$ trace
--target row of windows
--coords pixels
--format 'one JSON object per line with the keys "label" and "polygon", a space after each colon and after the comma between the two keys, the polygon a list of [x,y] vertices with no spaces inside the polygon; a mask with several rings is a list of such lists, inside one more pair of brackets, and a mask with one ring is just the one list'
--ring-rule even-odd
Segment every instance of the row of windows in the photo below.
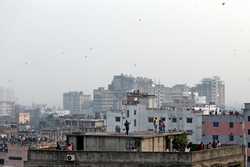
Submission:
{"label": "row of windows", "polygon": [[[115,117],[115,121],[118,122],[122,121],[121,120],[121,117]],[[137,125],[136,120],[136,119],[134,119],[134,127],[136,127],[136,123]]]}
{"label": "row of windows", "polygon": [[[214,141],[219,140],[219,136],[217,135],[213,135],[212,137]],[[232,135],[227,136],[229,137],[229,141],[234,141],[234,136]]]}
{"label": "row of windows", "polygon": [[[129,118],[130,114],[129,110],[127,110],[127,114],[126,112],[127,118]],[[137,111],[135,109],[134,111],[134,115],[136,115]]]}
{"label": "row of windows", "polygon": [[[148,117],[148,121],[149,123],[153,123],[154,118],[152,117]],[[115,117],[115,122],[121,122],[121,117]],[[192,118],[187,118],[186,121],[188,123],[192,123]],[[172,120],[170,117],[170,121],[171,119],[174,124],[175,123],[177,122],[177,118],[172,118]],[[166,118],[164,117],[159,118],[164,121],[166,121]],[[135,124],[136,127],[136,123],[133,124]],[[135,121],[136,121],[135,119],[134,123]]]}
{"label": "row of windows", "polygon": [[[220,123],[218,122],[213,122],[213,127],[219,127],[220,125]],[[229,126],[230,128],[234,128],[234,123],[233,122],[229,122]]]}

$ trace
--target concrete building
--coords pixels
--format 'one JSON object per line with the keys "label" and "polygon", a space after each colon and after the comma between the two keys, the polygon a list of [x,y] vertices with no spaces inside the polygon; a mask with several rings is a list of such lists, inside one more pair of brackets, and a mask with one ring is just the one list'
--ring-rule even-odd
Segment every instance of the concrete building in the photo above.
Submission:
{"label": "concrete building", "polygon": [[68,143],[73,143],[75,149],[72,151],[50,150],[29,150],[28,155],[28,159],[25,163],[24,167],[38,167],[36,166],[45,167],[45,166],[68,167],[113,167],[140,167],[144,166],[151,167],[189,167],[193,166],[195,167],[206,166],[213,167],[218,166],[233,167],[244,166],[244,158],[243,154],[244,152],[241,146],[234,146],[222,147],[214,149],[208,149],[200,151],[188,152],[171,152],[172,139],[181,134],[178,133],[169,133],[165,134],[134,134],[127,136],[123,135],[101,134],[68,135]]}
{"label": "concrete building", "polygon": [[200,96],[205,96],[206,98],[207,104],[213,103],[222,108],[226,107],[225,106],[225,86],[224,82],[218,77],[216,76],[212,78],[204,78],[201,82],[201,84],[199,84],[196,86],[197,92],[198,92]]}
{"label": "concrete building", "polygon": [[153,121],[156,117],[158,121],[163,120],[165,124],[166,130],[170,132],[173,131],[185,131],[192,134],[191,137],[192,142],[197,144],[200,143],[202,136],[202,117],[203,111],[197,111],[186,108],[182,108],[168,107],[161,109],[157,108],[156,97],[153,95],[147,95],[139,92],[135,92],[128,94],[126,103],[125,103],[121,112],[107,112],[107,131],[110,132],[124,133],[124,128],[125,130],[124,124],[126,120],[130,122],[130,132],[150,131],[154,131]]}
{"label": "concrete building", "polygon": [[15,101],[14,92],[13,90],[8,88],[0,87],[0,116],[14,116],[15,106]]}
{"label": "concrete building", "polygon": [[99,88],[94,90],[93,95],[94,93],[93,104],[93,108],[94,112],[105,113],[108,111],[109,111],[113,110],[114,100],[115,98],[113,92],[110,90],[106,90],[105,88],[101,87]]}
{"label": "concrete building", "polygon": [[111,151],[122,152],[126,151],[139,152],[173,152],[173,139],[179,135],[184,134],[181,132],[156,134],[151,132],[139,132],[135,133],[130,133],[128,136],[123,134],[103,133],[95,133],[73,134],[69,134],[67,137],[67,142],[74,145],[76,150],[81,151]]}
{"label": "concrete building", "polygon": [[218,140],[223,144],[241,144],[246,146],[247,148],[248,166],[250,166],[250,112],[250,103],[245,103],[245,106],[242,113],[238,112],[235,112],[231,111],[223,114],[214,114],[214,113],[209,115],[203,116],[202,132],[203,134],[202,140],[205,144],[209,142],[213,142],[214,140]]}
{"label": "concrete building", "polygon": [[155,92],[154,85],[155,85],[152,79],[143,77],[137,77],[136,80],[136,85],[134,89],[134,90],[138,90],[143,93],[148,94],[154,94]]}
{"label": "concrete building", "polygon": [[118,91],[122,93],[128,93],[126,92],[130,91],[135,88],[135,78],[132,76],[125,75],[121,74],[122,75],[116,75],[114,76],[112,81],[110,85],[108,86],[109,90],[116,91]]}
{"label": "concrete building", "polygon": [[82,115],[67,115],[65,116],[57,117],[56,116],[54,120],[46,120],[48,121],[53,125],[51,126],[44,125],[40,130],[40,135],[47,138],[52,140],[53,141],[61,141],[65,139],[66,138],[66,134],[73,133],[95,132],[105,132],[106,130],[105,121],[102,119],[95,119],[87,118],[86,116]]}
{"label": "concrete building", "polygon": [[86,95],[82,93],[84,92],[68,92],[63,94],[63,106],[64,110],[67,110],[71,111],[72,114],[78,114],[83,113],[84,109],[86,109],[90,106],[91,102],[91,95]]}
{"label": "concrete building", "polygon": [[244,125],[244,115],[237,113],[226,113],[228,114],[214,115],[215,114],[209,115],[203,115],[203,126],[202,130],[203,134],[202,141],[206,144],[210,142],[216,141],[218,140],[223,144],[243,144],[244,142],[244,137],[243,139],[244,133],[244,128],[243,123]]}

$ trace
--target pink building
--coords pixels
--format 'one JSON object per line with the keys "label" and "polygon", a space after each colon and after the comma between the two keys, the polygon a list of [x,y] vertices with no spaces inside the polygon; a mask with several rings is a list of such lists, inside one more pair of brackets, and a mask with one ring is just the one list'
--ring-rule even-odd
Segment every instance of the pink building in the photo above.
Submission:
{"label": "pink building", "polygon": [[202,141],[204,144],[208,144],[209,142],[218,141],[222,144],[238,144],[242,145],[245,143],[247,148],[248,156],[248,160],[250,163],[250,103],[245,103],[245,106],[242,113],[236,112],[228,112],[227,114],[215,115],[205,115],[203,116],[202,127]]}

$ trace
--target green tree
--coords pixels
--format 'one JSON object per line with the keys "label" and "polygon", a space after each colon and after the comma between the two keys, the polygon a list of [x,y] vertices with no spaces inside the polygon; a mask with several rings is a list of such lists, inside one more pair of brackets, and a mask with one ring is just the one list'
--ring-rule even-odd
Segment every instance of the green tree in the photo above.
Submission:
{"label": "green tree", "polygon": [[174,137],[173,144],[173,148],[179,151],[185,151],[186,145],[187,147],[188,141],[187,134],[183,133],[183,134],[178,135]]}

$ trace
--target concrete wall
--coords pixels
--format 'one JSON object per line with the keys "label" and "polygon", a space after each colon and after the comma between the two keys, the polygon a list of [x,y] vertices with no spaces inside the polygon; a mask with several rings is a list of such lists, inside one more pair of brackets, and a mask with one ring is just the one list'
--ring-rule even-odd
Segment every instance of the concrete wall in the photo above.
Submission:
{"label": "concrete wall", "polygon": [[[165,152],[166,150],[166,143],[167,137],[165,136],[156,136],[148,138],[133,137],[121,136],[82,136],[83,149],[84,150],[77,150],[80,151],[130,151],[151,152]],[[68,139],[69,143],[73,143],[75,149],[76,147],[77,149],[77,136],[68,136]]]}
{"label": "concrete wall", "polygon": [[25,167],[66,167],[125,167],[167,167],[174,166],[187,167],[191,166],[191,154],[185,153],[171,153],[167,154],[161,153],[146,153],[124,152],[71,152],[75,155],[77,162],[69,162],[65,161],[66,155],[71,153],[53,151],[30,151],[28,156],[29,161],[25,163]]}
{"label": "concrete wall", "polygon": [[[242,148],[237,146],[230,147],[206,150],[197,152],[187,153],[163,153],[159,152],[155,153],[149,152],[79,152],[81,151],[74,152],[56,151],[52,151],[30,150],[28,154],[28,160],[25,164],[25,167],[90,167],[167,167],[180,166],[187,167],[191,166],[200,167],[207,167],[216,165],[227,166],[230,164],[236,163],[243,166],[243,162],[244,158],[242,152]],[[65,160],[67,154],[75,155],[76,161],[70,162]]]}
{"label": "concrete wall", "polygon": [[242,166],[244,166],[244,151],[242,147],[238,146],[231,146],[227,147],[212,149],[195,152],[192,152],[192,166],[197,167],[206,167],[219,165],[223,166],[227,166],[230,164],[239,164]]}

